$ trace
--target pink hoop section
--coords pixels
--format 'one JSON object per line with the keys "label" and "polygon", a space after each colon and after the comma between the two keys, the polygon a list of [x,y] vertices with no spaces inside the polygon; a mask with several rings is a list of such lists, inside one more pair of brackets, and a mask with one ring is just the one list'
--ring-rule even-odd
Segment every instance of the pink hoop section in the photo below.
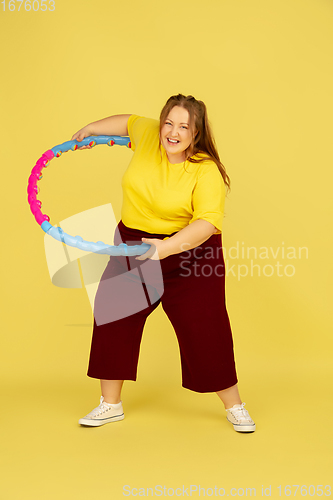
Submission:
{"label": "pink hoop section", "polygon": [[37,183],[42,177],[42,169],[48,166],[50,160],[54,158],[54,154],[52,150],[47,150],[37,161],[31,172],[28,182],[27,192],[28,194],[28,200],[30,207],[30,209],[35,218],[37,223],[40,225],[45,221],[49,221],[50,219],[48,215],[42,213],[40,209],[42,204],[40,200],[37,200],[37,194],[39,193],[39,189]]}

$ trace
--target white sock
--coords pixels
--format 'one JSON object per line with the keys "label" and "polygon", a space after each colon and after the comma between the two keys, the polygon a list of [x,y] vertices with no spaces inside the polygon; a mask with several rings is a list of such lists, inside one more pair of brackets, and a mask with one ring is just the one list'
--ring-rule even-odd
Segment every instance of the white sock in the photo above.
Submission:
{"label": "white sock", "polygon": [[234,409],[235,406],[240,407],[241,407],[241,404],[236,404],[234,405],[230,408],[226,409],[226,411],[233,409]]}
{"label": "white sock", "polygon": [[105,404],[111,405],[111,406],[116,408],[117,409],[118,407],[119,409],[122,403],[122,401],[120,401],[120,402],[116,404],[112,403],[107,403]]}

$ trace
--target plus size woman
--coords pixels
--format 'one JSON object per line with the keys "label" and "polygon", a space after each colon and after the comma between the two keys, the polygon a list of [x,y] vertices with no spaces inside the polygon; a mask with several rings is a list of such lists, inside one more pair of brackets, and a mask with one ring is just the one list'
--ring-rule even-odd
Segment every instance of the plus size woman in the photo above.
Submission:
{"label": "plus size woman", "polygon": [[100,404],[78,422],[82,425],[97,426],[124,419],[121,392],[124,380],[136,380],[141,338],[147,317],[160,303],[173,326],[179,344],[182,372],[182,387],[200,393],[215,392],[224,404],[228,420],[237,432],[254,432],[256,427],[239,395],[232,335],[225,299],[225,269],[222,248],[222,227],[226,189],[230,189],[230,180],[220,160],[209,123],[205,104],[191,96],[179,94],[170,97],[161,111],[159,120],[132,114],[114,115],[90,124],[77,132],[71,139],[80,141],[85,137],[96,135],[129,136],[134,154],[122,180],[123,202],[120,221],[115,229],[114,244],[140,245],[144,243],[150,246],[142,256],[111,256],[102,276],[95,298],[93,334],[87,376],[100,379],[101,390]]}

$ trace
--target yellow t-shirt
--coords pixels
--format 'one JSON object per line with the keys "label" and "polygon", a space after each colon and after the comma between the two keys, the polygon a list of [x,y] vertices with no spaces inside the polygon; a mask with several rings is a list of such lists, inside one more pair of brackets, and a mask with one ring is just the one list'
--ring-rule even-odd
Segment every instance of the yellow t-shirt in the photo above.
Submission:
{"label": "yellow t-shirt", "polygon": [[196,220],[201,219],[211,222],[217,229],[217,234],[221,234],[225,197],[225,185],[221,174],[216,164],[212,160],[208,159],[200,163],[191,163],[187,161],[177,164],[170,164],[163,145],[159,151],[159,121],[131,114],[128,121],[128,132],[134,154],[130,163],[122,179],[123,199],[121,218],[124,224],[129,227],[157,234],[169,234],[179,231]]}

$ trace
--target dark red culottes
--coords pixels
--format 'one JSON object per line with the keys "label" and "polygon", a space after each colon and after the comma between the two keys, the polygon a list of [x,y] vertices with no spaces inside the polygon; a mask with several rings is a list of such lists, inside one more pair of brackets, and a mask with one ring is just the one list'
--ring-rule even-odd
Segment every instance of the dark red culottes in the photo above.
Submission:
{"label": "dark red culottes", "polygon": [[[238,383],[235,364],[232,334],[225,299],[225,270],[221,234],[215,234],[196,248],[173,255],[159,261],[150,259],[140,260],[126,256],[111,256],[102,276],[96,293],[94,309],[94,322],[89,364],[87,375],[93,378],[112,380],[136,380],[141,339],[145,322],[150,313],[161,303],[163,308],[174,328],[179,344],[182,372],[182,387],[201,393],[221,391]],[[154,234],[127,227],[120,221],[115,231],[114,244],[141,245],[141,237],[162,239],[171,234]]]}

